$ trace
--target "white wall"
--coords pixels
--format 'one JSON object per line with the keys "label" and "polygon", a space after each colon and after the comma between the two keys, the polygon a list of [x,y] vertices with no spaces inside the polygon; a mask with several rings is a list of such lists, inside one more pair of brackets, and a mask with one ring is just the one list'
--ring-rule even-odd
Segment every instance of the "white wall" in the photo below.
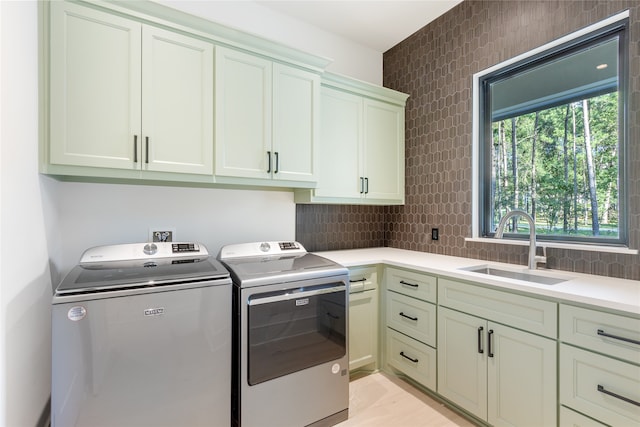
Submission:
{"label": "white wall", "polygon": [[1,201],[0,242],[0,293],[1,297],[0,344],[2,364],[0,368],[0,425],[11,427],[35,426],[46,404],[50,393],[50,315],[51,285],[44,216],[37,162],[38,136],[38,91],[37,11],[36,2],[1,2],[1,78],[0,89],[1,103],[0,162]]}
{"label": "white wall", "polygon": [[[50,310],[51,288],[77,261],[83,250],[91,246],[146,240],[149,226],[159,225],[175,227],[178,239],[203,241],[214,254],[223,244],[268,239],[293,239],[295,232],[295,206],[291,192],[235,190],[60,182],[38,174],[38,65],[37,6],[35,1],[10,2],[0,0],[1,41],[0,94],[0,392],[0,427],[34,427],[47,404],[50,391]],[[330,70],[380,84],[382,72],[382,55],[260,7],[252,2],[240,2],[232,6],[231,2],[178,2],[180,8],[316,54],[336,59]]]}
{"label": "white wall", "polygon": [[293,18],[263,6],[255,1],[211,1],[177,0],[155,0],[159,3],[231,27],[250,33],[314,54],[334,60],[326,70],[333,72],[346,75],[375,84],[382,85],[382,53]]}
{"label": "white wall", "polygon": [[[43,183],[45,191],[55,199],[56,235],[53,242],[64,242],[64,249],[52,267],[55,283],[77,263],[83,251],[90,247],[100,245],[141,242],[147,241],[149,227],[168,227],[176,229],[176,240],[202,242],[215,257],[222,246],[227,244],[267,240],[293,240],[295,236],[295,206],[293,202],[293,193],[289,191],[266,191],[126,185],[59,182],[44,176]],[[54,248],[49,246],[53,254]]]}

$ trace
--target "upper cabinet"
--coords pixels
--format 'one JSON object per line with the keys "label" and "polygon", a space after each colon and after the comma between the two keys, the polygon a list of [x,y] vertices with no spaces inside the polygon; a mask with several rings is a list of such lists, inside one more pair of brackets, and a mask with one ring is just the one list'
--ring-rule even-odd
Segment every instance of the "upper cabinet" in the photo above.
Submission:
{"label": "upper cabinet", "polygon": [[407,95],[377,86],[324,72],[329,60],[234,30],[153,2],[40,1],[40,127],[40,172],[79,180],[115,179],[221,185],[297,188],[296,202],[398,204],[404,203],[404,107]]}
{"label": "upper cabinet", "polygon": [[190,174],[213,174],[213,45],[208,42],[72,3],[51,2],[49,142],[48,162],[53,172],[65,172],[64,166],[75,166],[136,171],[172,172]]}
{"label": "upper cabinet", "polygon": [[272,61],[262,57],[222,47],[216,47],[215,91],[216,95],[216,126],[215,173],[217,182],[232,183],[250,183],[255,180],[289,181],[291,186],[313,186],[316,180],[316,158],[320,79],[319,74]]}
{"label": "upper cabinet", "polygon": [[391,204],[404,204],[404,111],[407,95],[388,89],[328,74],[323,77],[320,112],[320,142],[318,150],[318,184],[313,190],[296,190],[296,202],[303,203]]}

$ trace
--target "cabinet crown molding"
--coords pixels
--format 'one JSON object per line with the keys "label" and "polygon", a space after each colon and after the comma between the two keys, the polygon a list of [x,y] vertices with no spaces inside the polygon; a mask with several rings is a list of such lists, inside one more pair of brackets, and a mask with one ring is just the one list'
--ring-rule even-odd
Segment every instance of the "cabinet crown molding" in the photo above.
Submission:
{"label": "cabinet crown molding", "polygon": [[388,88],[376,85],[347,76],[336,73],[327,72],[323,73],[321,82],[323,86],[333,87],[334,88],[370,98],[404,107],[410,95]]}
{"label": "cabinet crown molding", "polygon": [[219,45],[224,45],[264,56],[317,72],[321,73],[334,60],[318,55],[312,54],[296,48],[237,29],[151,1],[143,0],[130,1],[114,0],[75,0],[73,2],[119,14],[176,31],[182,31],[190,35],[200,37]]}

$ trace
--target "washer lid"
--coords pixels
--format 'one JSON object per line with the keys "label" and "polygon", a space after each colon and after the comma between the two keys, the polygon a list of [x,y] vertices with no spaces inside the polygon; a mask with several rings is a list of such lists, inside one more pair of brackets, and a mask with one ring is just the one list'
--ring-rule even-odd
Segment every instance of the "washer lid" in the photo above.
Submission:
{"label": "washer lid", "polygon": [[89,249],[83,254],[80,264],[71,270],[56,289],[56,295],[69,295],[158,286],[188,282],[226,279],[230,283],[228,271],[216,260],[209,256],[203,245],[188,243],[156,243],[155,251],[147,246],[151,244],[135,244],[106,246]]}
{"label": "washer lid", "polygon": [[92,265],[79,265],[73,268],[56,289],[56,295],[63,295],[109,291],[120,289],[159,286],[187,282],[224,279],[229,277],[228,271],[217,261],[209,256],[197,258],[176,260],[172,262],[140,261],[120,262],[108,262]]}

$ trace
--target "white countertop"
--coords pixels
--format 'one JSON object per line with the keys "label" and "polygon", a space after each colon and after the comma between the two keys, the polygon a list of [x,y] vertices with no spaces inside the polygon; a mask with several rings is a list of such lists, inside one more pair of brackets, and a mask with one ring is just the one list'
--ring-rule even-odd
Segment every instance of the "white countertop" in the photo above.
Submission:
{"label": "white countertop", "polygon": [[493,276],[461,270],[460,268],[489,265],[509,270],[530,272],[525,266],[486,261],[391,248],[372,248],[319,252],[315,253],[348,267],[382,264],[399,267],[481,283],[493,288],[510,290],[549,298],[562,302],[570,302],[591,305],[640,317],[640,282],[636,281],[593,275],[546,269],[538,269],[533,274],[565,278],[566,281],[552,285],[541,284]]}

